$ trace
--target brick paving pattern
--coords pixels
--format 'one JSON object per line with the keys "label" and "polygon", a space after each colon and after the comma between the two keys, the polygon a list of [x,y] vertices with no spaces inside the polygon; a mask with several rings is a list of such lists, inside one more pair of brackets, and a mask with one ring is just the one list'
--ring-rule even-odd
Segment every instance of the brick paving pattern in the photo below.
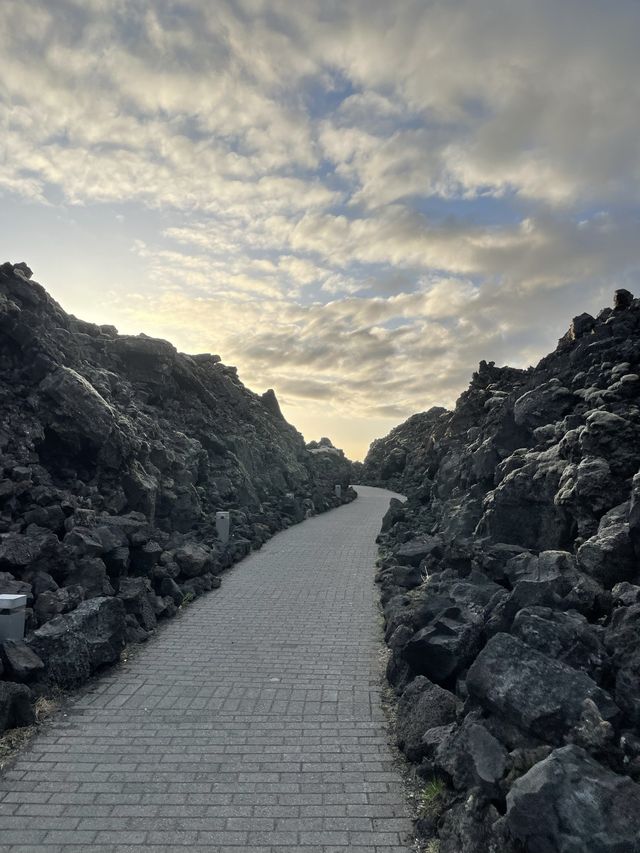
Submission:
{"label": "brick paving pattern", "polygon": [[0,853],[129,853],[171,853],[175,851],[218,853],[298,851],[302,853],[407,853],[410,829],[400,775],[393,762],[380,705],[380,633],[373,580],[377,532],[392,493],[359,486],[360,498],[350,505],[306,521],[278,535],[226,574],[221,589],[194,602],[123,666],[109,672],[71,703],[64,716],[60,713],[0,779]]}

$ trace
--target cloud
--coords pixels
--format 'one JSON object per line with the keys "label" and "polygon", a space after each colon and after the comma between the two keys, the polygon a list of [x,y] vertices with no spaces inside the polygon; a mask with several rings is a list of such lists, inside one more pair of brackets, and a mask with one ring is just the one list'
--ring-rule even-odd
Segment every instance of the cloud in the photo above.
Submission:
{"label": "cloud", "polygon": [[[246,382],[259,389],[275,386],[292,417],[325,432],[329,413],[357,450],[399,418],[436,403],[451,404],[480,357],[526,365],[547,350],[575,312],[598,309],[613,288],[637,284],[640,177],[640,62],[636,45],[640,8],[634,0],[619,0],[614,11],[595,0],[489,0],[485,3],[357,0],[348,3],[277,0],[141,0],[59,0],[54,8],[45,0],[4,0],[0,7],[0,188],[6,207],[16,200],[81,221],[96,209],[128,205],[110,213],[144,276],[116,283],[94,305],[124,328],[164,335],[188,351],[212,349],[238,365]],[[83,248],[70,241],[66,251],[81,256]]]}
{"label": "cloud", "polygon": [[[3,2],[6,98],[41,117],[23,165],[39,150],[42,156],[34,171],[69,188],[70,199],[107,198],[122,192],[125,181],[148,200],[207,207],[219,181],[242,195],[242,184],[273,173],[318,168],[322,154],[332,157],[337,174],[350,181],[353,199],[381,205],[411,195],[510,191],[556,204],[581,198],[624,197],[637,200],[640,163],[636,144],[640,96],[634,82],[638,64],[634,34],[640,21],[637,3],[621,2],[613,16],[594,0],[568,0],[561,10],[549,2],[508,2],[427,4],[408,1],[391,14],[385,3],[356,2],[322,13],[317,4],[217,3],[215,8],[195,0],[176,9],[167,2],[82,4],[61,0],[54,16],[47,3]],[[317,122],[304,93],[316,90],[320,107],[337,74],[356,89]],[[64,149],[86,155],[75,181]],[[206,186],[199,193],[189,180],[188,163]],[[161,192],[171,173],[171,191]]]}
{"label": "cloud", "polygon": [[288,379],[284,378],[280,380],[280,391],[286,395],[290,394],[297,398],[319,400],[326,400],[335,399],[339,391],[333,384],[324,383],[307,379]]}

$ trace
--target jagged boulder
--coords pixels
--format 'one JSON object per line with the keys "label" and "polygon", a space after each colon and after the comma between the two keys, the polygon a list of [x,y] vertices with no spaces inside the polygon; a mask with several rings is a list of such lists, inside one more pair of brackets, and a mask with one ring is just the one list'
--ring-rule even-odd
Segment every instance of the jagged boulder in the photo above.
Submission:
{"label": "jagged boulder", "polygon": [[633,476],[630,500],[628,524],[629,522],[629,535],[635,550],[636,556],[640,557],[640,471]]}
{"label": "jagged boulder", "polygon": [[618,414],[597,408],[587,415],[584,429],[580,431],[579,444],[582,455],[605,457],[613,473],[617,476],[632,476],[637,470],[640,463],[640,425]]}
{"label": "jagged boulder", "polygon": [[640,576],[640,569],[629,533],[629,501],[609,510],[602,518],[596,534],[581,545],[578,551],[578,559],[581,569],[609,589],[619,582],[630,581]]}
{"label": "jagged boulder", "polygon": [[60,614],[67,613],[76,608],[84,599],[85,590],[81,587],[76,585],[71,585],[52,590],[44,590],[36,599],[33,610],[38,625],[42,625]]}
{"label": "jagged boulder", "polygon": [[555,498],[555,503],[567,509],[574,516],[579,536],[587,538],[595,533],[602,514],[625,499],[625,489],[613,475],[608,461],[604,457],[586,456],[576,463],[571,463],[564,469]]}
{"label": "jagged boulder", "polygon": [[32,591],[31,584],[17,580],[10,572],[0,572],[0,594],[25,595],[29,598],[32,596]]}
{"label": "jagged boulder", "polygon": [[31,691],[26,685],[0,681],[0,736],[8,728],[28,726],[35,722],[35,714],[33,706],[33,695]]}
{"label": "jagged boulder", "polygon": [[591,853],[635,853],[638,849],[638,816],[640,812],[640,786],[633,783],[630,778],[612,773],[593,760],[582,748],[571,745],[557,749],[514,783],[507,796],[506,822],[510,835],[530,853],[577,853],[582,850]]}
{"label": "jagged boulder", "polygon": [[449,570],[436,575],[413,593],[413,598],[392,597],[385,608],[387,640],[400,625],[406,624],[413,628],[414,633],[398,652],[414,673],[421,674],[445,686],[451,686],[452,679],[470,664],[481,647],[485,626],[490,621],[491,615],[507,594],[502,588],[476,571],[462,580]]}
{"label": "jagged boulder", "polygon": [[515,401],[513,409],[513,415],[516,425],[532,430],[547,424],[556,423],[575,406],[575,397],[572,391],[562,386],[558,379],[553,379],[527,392]]}
{"label": "jagged boulder", "polygon": [[508,560],[504,569],[504,578],[512,588],[511,596],[505,603],[505,607],[510,617],[509,625],[519,609],[528,605],[551,606],[562,609],[575,609],[582,613],[590,614],[595,612],[605,594],[601,585],[594,579],[580,572],[575,556],[566,551],[550,550],[534,554],[523,552]]}
{"label": "jagged boulder", "polygon": [[155,518],[156,506],[158,495],[158,480],[144,468],[140,461],[135,460],[123,478],[122,484],[128,508],[135,512],[139,512],[152,522]]}
{"label": "jagged boulder", "polygon": [[184,543],[175,553],[175,560],[179,567],[181,575],[186,578],[192,578],[200,576],[211,567],[212,563],[211,552],[204,546],[194,543]]}
{"label": "jagged boulder", "polygon": [[106,566],[103,560],[98,557],[83,557],[68,567],[64,577],[66,587],[80,587],[83,591],[83,598],[91,598],[114,594],[114,590],[109,581]]}
{"label": "jagged boulder", "polygon": [[393,555],[400,565],[413,566],[419,566],[421,562],[428,557],[441,554],[442,542],[438,537],[424,536],[419,538],[413,539],[401,545],[394,551]]}
{"label": "jagged boulder", "polygon": [[622,582],[615,585],[611,591],[612,598],[612,602],[615,607],[623,606],[628,607],[636,604],[640,604],[640,586],[626,582]]}
{"label": "jagged boulder", "polygon": [[124,605],[119,599],[110,597],[92,599],[81,604],[70,614],[57,616],[43,625],[28,638],[28,645],[44,662],[48,679],[64,688],[74,688],[83,682],[97,669],[104,665],[117,661],[125,643],[126,626]]}
{"label": "jagged boulder", "polygon": [[555,444],[551,449],[528,453],[523,457],[522,464],[505,476],[496,488],[487,494],[484,503],[484,512],[477,531],[486,534],[496,541],[518,545],[537,550],[562,548],[568,539],[569,527],[567,517],[554,501],[567,461],[560,457],[559,448]]}
{"label": "jagged boulder", "polygon": [[572,319],[569,331],[569,338],[571,342],[573,342],[584,336],[589,334],[593,331],[596,321],[593,316],[585,312]]}
{"label": "jagged boulder", "polygon": [[506,561],[502,574],[512,588],[516,586],[518,582],[525,581],[531,583],[554,584],[554,591],[563,594],[570,586],[577,570],[576,558],[568,552],[557,550],[548,550],[533,554],[529,551],[522,551]]}
{"label": "jagged boulder", "polygon": [[416,632],[404,647],[403,655],[413,671],[421,674],[440,684],[449,682],[453,677],[473,660],[480,648],[483,626],[482,620],[468,611],[452,605],[433,619],[428,626]]}
{"label": "jagged boulder", "polygon": [[12,640],[4,640],[0,645],[0,661],[3,665],[8,678],[17,682],[26,683],[34,680],[44,671],[44,663],[33,650],[22,641]]}
{"label": "jagged boulder", "polygon": [[446,733],[435,751],[434,764],[438,770],[450,779],[455,788],[462,790],[476,788],[482,790],[487,797],[497,797],[498,785],[508,770],[508,754],[505,748],[489,731],[480,720],[469,715],[460,726]]}
{"label": "jagged boulder", "polygon": [[609,667],[609,659],[604,646],[602,628],[590,624],[585,617],[575,611],[559,611],[546,607],[528,607],[520,610],[515,618],[510,632],[531,647],[553,659],[576,669],[585,671],[598,683]]}
{"label": "jagged boulder", "polygon": [[[424,580],[423,572],[419,566],[392,565],[386,574],[390,582],[389,589],[395,592],[398,588],[407,589],[413,589],[419,586]],[[381,584],[386,579],[381,574],[380,578]],[[386,598],[383,595],[383,604]]]}
{"label": "jagged boulder", "polygon": [[103,555],[105,548],[98,532],[81,525],[75,525],[65,536],[63,541],[66,546],[73,549],[76,554],[80,557],[87,556],[91,557]]}
{"label": "jagged boulder", "polygon": [[407,454],[406,450],[401,447],[395,447],[389,452],[384,461],[380,472],[381,476],[388,478],[403,471],[406,464]]}
{"label": "jagged boulder", "polygon": [[497,853],[511,853],[505,845],[497,829],[500,816],[495,806],[487,805],[485,797],[479,792],[474,790],[461,802],[455,803],[442,818],[439,830],[439,838],[438,853]]}
{"label": "jagged boulder", "polygon": [[605,643],[611,657],[612,669],[615,674],[615,699],[636,727],[640,727],[640,602],[626,607],[619,607],[614,610],[605,634]]}
{"label": "jagged boulder", "polygon": [[115,411],[90,383],[90,382],[71,367],[61,366],[44,378],[40,385],[40,391],[52,404],[45,410],[49,412],[48,426],[64,440],[74,442],[81,440],[99,448],[108,440],[116,425]]}
{"label": "jagged boulder", "polygon": [[411,761],[419,761],[426,752],[427,748],[423,740],[423,736],[427,730],[454,722],[458,704],[455,696],[422,676],[418,676],[405,689],[398,703],[396,733],[399,746]]}
{"label": "jagged boulder", "polygon": [[489,642],[471,666],[466,681],[467,689],[483,708],[528,732],[552,743],[559,743],[580,721],[583,701],[588,698],[595,702],[603,719],[607,721],[616,721],[620,715],[620,710],[608,693],[600,688],[586,673],[576,670],[533,649],[515,637],[505,634],[496,634]]}
{"label": "jagged boulder", "polygon": [[26,568],[35,566],[42,561],[47,560],[58,544],[57,537],[48,531],[39,531],[28,531],[23,534],[15,533],[8,533],[0,538],[0,571],[6,571],[18,575],[22,573]]}
{"label": "jagged boulder", "polygon": [[122,578],[119,586],[118,597],[123,603],[127,614],[134,616],[142,628],[147,632],[154,630],[157,622],[152,602],[152,594],[149,581],[141,577]]}
{"label": "jagged boulder", "polygon": [[138,620],[134,615],[127,614],[125,619],[126,625],[126,632],[125,636],[127,645],[144,643],[148,640],[150,635],[149,632],[144,629]]}

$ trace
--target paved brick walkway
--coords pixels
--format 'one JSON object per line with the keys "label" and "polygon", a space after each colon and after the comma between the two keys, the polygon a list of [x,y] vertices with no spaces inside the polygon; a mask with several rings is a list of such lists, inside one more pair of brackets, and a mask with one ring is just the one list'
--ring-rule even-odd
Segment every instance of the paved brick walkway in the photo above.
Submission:
{"label": "paved brick walkway", "polygon": [[407,850],[409,827],[400,778],[387,745],[379,689],[379,641],[373,578],[376,549],[374,540],[391,493],[361,486],[358,501],[284,531],[225,575],[221,589],[195,602],[183,616],[166,625],[127,665],[104,676],[45,731],[0,780],[0,853],[126,853],[170,853],[174,851],[220,853],[296,851],[303,853],[396,853]]}

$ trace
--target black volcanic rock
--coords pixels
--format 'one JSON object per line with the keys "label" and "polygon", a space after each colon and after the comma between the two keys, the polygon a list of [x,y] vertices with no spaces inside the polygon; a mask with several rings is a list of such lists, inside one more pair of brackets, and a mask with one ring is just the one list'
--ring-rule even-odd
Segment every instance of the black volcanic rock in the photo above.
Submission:
{"label": "black volcanic rock", "polygon": [[488,797],[496,796],[499,784],[506,773],[509,762],[507,750],[488,730],[480,720],[474,720],[470,714],[459,727],[453,727],[448,731],[443,733],[443,737],[435,750],[434,763],[438,771],[448,776],[456,789],[480,788]]}
{"label": "black volcanic rock", "polygon": [[153,630],[156,626],[157,622],[154,610],[151,586],[147,578],[137,577],[130,577],[121,579],[117,596],[123,602],[126,613],[135,617],[141,628],[148,632]]}
{"label": "black volcanic rock", "polygon": [[621,708],[626,711],[629,719],[640,732],[640,603],[635,603],[628,606],[620,606],[615,608],[605,632],[605,645],[611,657],[611,675],[615,676],[615,696]]}
{"label": "black volcanic rock", "polygon": [[31,691],[26,685],[0,681],[0,736],[6,729],[31,725],[35,722],[35,713],[33,707],[33,695]]}
{"label": "black volcanic rock", "polygon": [[64,688],[73,688],[78,686],[100,667],[117,661],[125,644],[125,609],[121,600],[113,597],[84,601],[68,614],[54,617],[28,636],[27,640],[30,647],[44,662],[47,676],[52,683]]}
{"label": "black volcanic rock", "polygon": [[480,640],[483,623],[458,606],[451,606],[431,620],[428,626],[417,631],[405,645],[403,656],[414,671],[422,674],[440,684],[449,682],[451,678],[473,661],[481,646]]}
{"label": "black volcanic rock", "polygon": [[3,664],[8,677],[17,682],[28,682],[36,679],[44,669],[44,664],[34,651],[22,641],[12,640],[6,640],[0,644],[0,660]]}
{"label": "black volcanic rock", "polygon": [[512,624],[511,633],[533,648],[556,661],[586,672],[597,682],[601,682],[608,672],[609,661],[603,642],[603,629],[588,622],[586,618],[574,610],[566,611],[534,606],[522,608],[516,615]]}
{"label": "black volcanic rock", "polygon": [[585,698],[595,702],[603,719],[614,722],[620,715],[620,710],[609,695],[584,673],[543,654],[512,636],[497,633],[480,653],[469,670],[466,681],[468,691],[486,710],[504,718],[523,730],[551,743],[560,743],[565,735],[579,723]]}
{"label": "black volcanic rock", "polygon": [[620,582],[633,580],[638,574],[639,566],[630,536],[629,523],[629,502],[625,502],[607,512],[600,520],[597,532],[580,546],[577,552],[580,569],[605,586],[611,588]]}
{"label": "black volcanic rock", "polygon": [[457,707],[455,696],[420,675],[405,690],[398,704],[397,729],[398,744],[411,760],[419,760],[428,750],[422,736],[427,730],[452,723],[455,719]]}
{"label": "black volcanic rock", "polygon": [[[362,481],[389,487],[407,496],[406,504],[394,503],[385,517],[379,539],[381,556],[378,574],[390,653],[387,676],[401,698],[403,718],[411,718],[409,685],[423,675],[452,692],[463,705],[452,728],[426,731],[423,753],[411,745],[408,755],[446,776],[461,794],[437,825],[442,851],[471,851],[639,851],[637,808],[625,811],[623,792],[638,796],[629,778],[640,782],[640,301],[627,291],[617,291],[613,309],[576,316],[554,352],[526,371],[482,363],[452,412],[437,408],[414,416],[372,444],[362,468]],[[434,541],[439,547],[407,567],[415,543]],[[504,774],[498,778],[503,750],[509,752]]]}
{"label": "black volcanic rock", "polygon": [[633,301],[633,294],[629,291],[625,289],[619,289],[615,291],[614,298],[614,306],[615,310],[619,311],[627,309],[630,307]]}
{"label": "black volcanic rock", "polygon": [[[182,355],[170,343],[143,335],[120,336],[113,327],[90,324],[67,314],[32,277],[26,263],[0,265],[0,592],[27,594],[27,645],[44,663],[47,680],[69,687],[79,684],[96,669],[118,659],[124,641],[144,640],[159,620],[173,615],[183,600],[220,586],[219,574],[282,527],[354,499],[352,463],[328,441],[306,447],[302,436],[284,419],[272,389],[259,396],[243,386],[235,369],[222,364],[218,355]],[[215,526],[216,511],[231,512],[231,539],[221,544]],[[4,678],[22,677],[17,668],[12,670],[7,656]]]}
{"label": "black volcanic rock", "polygon": [[604,769],[583,750],[575,746],[567,746],[556,750],[547,758],[536,765],[513,785],[507,797],[506,823],[512,838],[524,845],[524,849],[530,853],[576,853],[583,850],[592,853],[637,853],[639,838],[640,787],[627,777],[617,775]]}
{"label": "black volcanic rock", "polygon": [[413,539],[399,546],[394,552],[394,556],[400,565],[417,566],[426,558],[436,552],[441,548],[441,541],[434,537],[422,537],[417,539]]}

